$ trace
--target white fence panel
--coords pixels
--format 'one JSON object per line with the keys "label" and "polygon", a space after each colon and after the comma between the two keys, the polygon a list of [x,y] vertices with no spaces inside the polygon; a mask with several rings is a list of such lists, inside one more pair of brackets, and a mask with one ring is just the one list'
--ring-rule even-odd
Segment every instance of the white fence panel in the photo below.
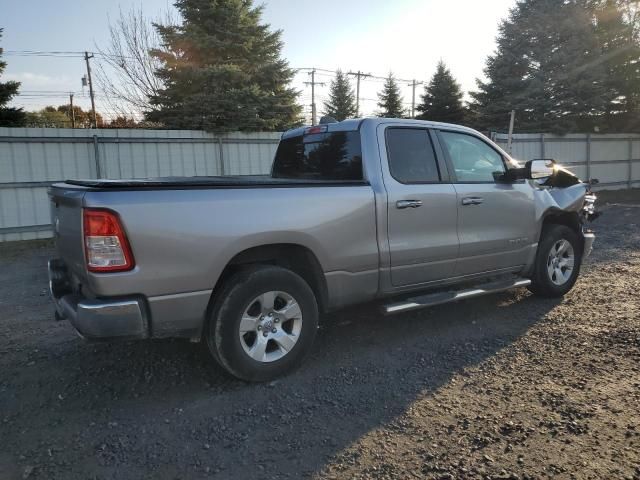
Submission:
{"label": "white fence panel", "polygon": [[0,242],[51,237],[47,188],[51,183],[68,179],[87,179],[104,178],[113,179],[170,176],[250,175],[268,174],[281,134],[276,132],[233,133],[217,136],[201,131],[118,129],[92,130],[76,129],[0,128]]}
{"label": "white fence panel", "polygon": [[[528,160],[538,158],[553,158],[583,179],[598,179],[600,183],[594,186],[595,190],[605,188],[609,189],[628,188],[640,186],[640,134],[570,134],[562,136],[547,134],[514,134],[512,140],[512,157],[521,160]],[[509,137],[505,134],[493,134],[495,141],[506,149]]]}

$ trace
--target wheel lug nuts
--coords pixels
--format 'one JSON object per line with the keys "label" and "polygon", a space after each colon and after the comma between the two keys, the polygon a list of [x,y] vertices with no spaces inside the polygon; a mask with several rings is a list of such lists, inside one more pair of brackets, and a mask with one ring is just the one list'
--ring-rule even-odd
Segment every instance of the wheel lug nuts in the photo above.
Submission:
{"label": "wheel lug nuts", "polygon": [[267,337],[268,336],[268,332],[265,331],[263,334],[264,337]]}
{"label": "wheel lug nuts", "polygon": [[262,325],[258,325],[257,328],[257,330],[262,330]]}
{"label": "wheel lug nuts", "polygon": [[272,330],[272,334],[273,332],[275,334],[277,331],[276,327],[275,329],[274,327]]}
{"label": "wheel lug nuts", "polygon": [[276,317],[274,321],[275,323],[279,323],[280,319]]}

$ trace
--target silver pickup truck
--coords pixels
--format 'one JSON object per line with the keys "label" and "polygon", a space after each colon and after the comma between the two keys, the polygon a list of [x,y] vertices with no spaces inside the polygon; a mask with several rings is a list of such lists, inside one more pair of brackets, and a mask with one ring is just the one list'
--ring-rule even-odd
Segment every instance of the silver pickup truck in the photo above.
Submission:
{"label": "silver pickup truck", "polygon": [[82,337],[93,339],[181,337],[205,341],[213,357],[230,373],[245,380],[264,382],[296,367],[311,347],[321,313],[362,302],[378,301],[385,315],[523,286],[540,296],[562,296],[574,286],[583,258],[589,254],[595,235],[584,226],[595,214],[590,186],[549,160],[533,160],[522,166],[484,136],[471,129],[455,125],[401,119],[361,119],[295,129],[282,134],[270,176],[170,178],[110,181],[106,180],[69,181],[51,186],[49,193],[58,257],[49,262],[50,286],[58,319],[68,318]]}

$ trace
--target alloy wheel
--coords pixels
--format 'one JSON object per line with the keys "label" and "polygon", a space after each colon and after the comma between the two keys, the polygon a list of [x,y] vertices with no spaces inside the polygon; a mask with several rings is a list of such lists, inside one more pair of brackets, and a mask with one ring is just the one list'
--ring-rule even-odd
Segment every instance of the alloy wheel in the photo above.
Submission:
{"label": "alloy wheel", "polygon": [[303,321],[301,308],[295,298],[286,292],[278,291],[270,291],[262,294],[252,300],[244,311],[239,327],[240,342],[246,354],[254,360],[263,363],[273,362],[282,358],[291,351],[299,339]]}

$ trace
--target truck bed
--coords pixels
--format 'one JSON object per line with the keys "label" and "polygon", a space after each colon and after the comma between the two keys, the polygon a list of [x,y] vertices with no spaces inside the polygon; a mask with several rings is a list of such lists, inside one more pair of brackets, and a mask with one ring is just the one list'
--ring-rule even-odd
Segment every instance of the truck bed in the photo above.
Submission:
{"label": "truck bed", "polygon": [[186,177],[166,177],[139,179],[113,180],[103,179],[91,179],[67,180],[62,184],[57,184],[52,186],[67,188],[71,186],[102,190],[170,189],[201,188],[240,188],[317,186],[366,185],[366,181],[340,180],[327,180],[276,178],[267,175],[243,176],[208,176]]}

